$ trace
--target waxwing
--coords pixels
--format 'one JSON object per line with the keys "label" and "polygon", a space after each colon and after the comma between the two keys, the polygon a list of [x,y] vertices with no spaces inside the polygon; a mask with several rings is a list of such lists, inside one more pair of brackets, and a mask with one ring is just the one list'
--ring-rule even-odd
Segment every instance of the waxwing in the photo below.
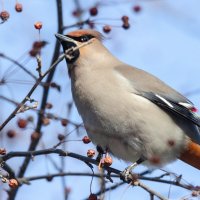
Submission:
{"label": "waxwing", "polygon": [[140,69],[128,65],[122,62],[115,57],[106,49],[102,43],[103,37],[99,32],[92,30],[79,30],[68,33],[67,35],[56,34],[56,36],[61,43],[65,52],[67,51],[66,59],[71,80],[71,88],[74,100],[77,107],[78,111],[82,118],[88,135],[95,144],[99,145],[117,157],[134,163],[132,167],[142,162],[145,164],[158,167],[173,161],[178,158],[199,169],[200,169],[200,119],[196,113],[194,105],[186,98],[176,91],[154,76]]}

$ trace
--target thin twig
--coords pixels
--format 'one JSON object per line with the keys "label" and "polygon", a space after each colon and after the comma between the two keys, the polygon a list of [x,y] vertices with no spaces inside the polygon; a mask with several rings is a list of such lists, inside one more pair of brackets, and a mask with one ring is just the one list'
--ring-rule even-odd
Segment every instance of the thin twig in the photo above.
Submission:
{"label": "thin twig", "polygon": [[137,181],[134,182],[135,187],[136,186],[139,186],[151,194],[157,196],[159,199],[164,200],[169,200],[163,196],[154,190],[153,190],[141,182],[137,180]]}
{"label": "thin twig", "polygon": [[18,106],[20,104],[12,99],[6,97],[2,95],[0,95],[0,99],[2,99],[11,103],[15,105],[16,106]]}
{"label": "thin twig", "polygon": [[85,19],[87,20],[79,21],[76,23],[66,26],[63,27],[63,31],[64,30],[75,27],[82,27],[83,25],[92,23],[94,21],[90,21],[89,19]]}
{"label": "thin twig", "polygon": [[42,79],[53,69],[57,66],[57,64],[63,60],[65,56],[65,54],[62,54],[53,64],[41,77],[37,79],[37,81],[31,89],[26,96],[21,102],[15,109],[2,124],[0,127],[0,131],[4,128],[11,119],[15,117],[15,116],[22,106],[26,103],[29,98],[30,100],[30,98],[32,94],[40,83],[41,83]]}
{"label": "thin twig", "polygon": [[21,64],[17,61],[13,59],[2,53],[0,53],[0,57],[2,57],[10,61],[16,65],[29,75],[36,80],[37,80],[37,77],[28,70]]}
{"label": "thin twig", "polygon": [[41,69],[42,67],[42,63],[41,56],[39,55],[37,55],[36,58],[38,66],[37,65],[36,71],[38,71],[39,77],[42,77],[42,73]]}
{"label": "thin twig", "polygon": [[[101,175],[103,174],[93,173],[95,174],[91,173],[75,172],[63,172],[59,173],[51,174],[36,176],[29,177],[17,178],[17,179],[20,184],[30,184],[31,181],[34,181],[44,179],[51,180],[55,177],[73,176],[91,177],[94,177],[99,178],[103,176]],[[116,175],[112,175],[113,178],[117,178],[120,176]],[[105,177],[106,177],[106,173],[105,175],[102,175]]]}
{"label": "thin twig", "polygon": [[[57,15],[58,27],[58,33],[62,33],[63,21],[62,2],[62,0],[56,0]],[[44,87],[40,109],[42,112],[43,110],[44,112],[47,101],[50,89],[50,87]],[[30,157],[26,157],[23,162],[20,168],[18,175],[18,177],[23,177],[29,164],[31,159]],[[60,53],[60,43],[57,41],[56,40],[54,51],[52,58],[51,64],[55,62],[57,59]],[[39,135],[41,136],[42,121],[43,115],[39,111],[38,116],[37,125],[35,131],[41,134]],[[55,71],[56,68],[54,68],[48,75],[44,85],[45,85],[49,86],[53,78]],[[37,139],[32,141],[28,149],[32,151],[35,150],[39,142],[40,138],[40,137]],[[10,191],[9,196],[9,200],[14,200],[17,192],[18,191],[18,187],[17,189],[13,190]]]}
{"label": "thin twig", "polygon": [[[63,29],[63,19],[62,4],[62,0],[56,0],[57,15],[58,33],[62,33],[63,32],[62,27]],[[39,142],[41,136],[42,120],[43,116],[40,112],[38,115],[38,119],[37,124],[35,131],[39,133],[40,134],[40,138],[39,136],[38,139],[31,141],[31,143],[28,149],[33,151],[34,150],[35,150]],[[44,89],[42,97],[42,100],[40,108],[41,111],[45,110],[45,108],[47,101],[50,89],[50,87],[45,87],[42,89]],[[30,157],[26,157],[23,162],[20,168],[18,175],[18,177],[23,177],[29,164],[31,159]],[[57,41],[56,40],[54,51],[52,58],[51,65],[56,61],[59,56],[60,52],[60,43]],[[55,71],[56,68],[53,68],[48,75],[46,81],[45,80],[45,85],[49,86],[53,78]],[[18,191],[18,188],[17,188],[9,191],[9,200],[14,200],[16,195]]]}
{"label": "thin twig", "polygon": [[185,184],[175,181],[171,181],[162,179],[158,179],[153,177],[139,177],[139,179],[148,181],[152,181],[160,183],[170,184],[181,187],[188,190],[192,190],[194,189],[195,191],[195,186],[194,186],[190,184]]}
{"label": "thin twig", "polygon": [[[79,128],[80,126],[84,127],[82,122],[80,125],[80,123],[76,123],[72,121],[69,119],[64,118],[57,115],[55,113],[45,112],[38,109],[35,109],[34,107],[33,111],[34,111],[41,114],[42,115],[48,118],[61,121],[63,120],[67,120],[67,123]],[[13,100],[13,99],[0,95],[0,99],[2,99],[17,106],[21,103],[18,102]]]}
{"label": "thin twig", "polygon": [[[10,159],[16,157],[28,157],[33,158],[34,156],[45,155],[53,154],[57,154],[60,156],[65,156],[74,158],[82,161],[88,163],[93,164],[97,166],[99,165],[99,162],[94,159],[84,156],[71,152],[65,151],[61,149],[51,148],[47,149],[46,149],[34,151],[22,151],[10,152],[5,155],[0,157],[0,163],[4,163]],[[192,184],[185,185],[187,184],[182,184],[181,182],[158,179],[156,178],[158,177],[146,177],[144,176],[150,172],[147,170],[139,174],[137,174],[138,179],[143,180],[158,182],[163,183],[170,184],[184,188],[190,190],[195,190],[195,186],[190,185]],[[109,171],[109,176],[113,177],[111,174],[112,173],[116,174],[118,176],[113,176],[116,177],[120,177],[121,175],[121,171],[117,169],[111,167],[103,166],[103,170],[104,168],[108,173]],[[133,178],[132,174],[131,176],[130,174],[130,179]],[[108,176],[107,174],[106,177]]]}
{"label": "thin twig", "polygon": [[78,17],[78,21],[82,21],[82,8],[79,0],[74,0],[74,2],[76,6],[77,10],[77,11],[81,14],[76,17]]}

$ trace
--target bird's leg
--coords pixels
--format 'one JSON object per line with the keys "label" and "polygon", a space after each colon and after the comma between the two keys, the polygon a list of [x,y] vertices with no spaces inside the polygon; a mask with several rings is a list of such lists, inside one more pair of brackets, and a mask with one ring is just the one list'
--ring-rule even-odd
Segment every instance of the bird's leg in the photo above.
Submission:
{"label": "bird's leg", "polygon": [[96,149],[98,153],[96,160],[96,161],[100,162],[101,158],[102,160],[103,154],[105,154],[105,152],[101,146],[97,145]]}
{"label": "bird's leg", "polygon": [[132,180],[130,180],[130,175],[132,175],[131,172],[136,166],[140,164],[146,160],[144,157],[139,158],[136,162],[135,162],[126,168],[125,169],[125,170],[121,172],[121,179],[122,179],[128,182]]}
{"label": "bird's leg", "polygon": [[99,162],[98,169],[101,170],[101,166],[103,158],[103,154],[105,154],[105,152],[103,148],[101,146],[97,145],[96,150],[97,148],[98,154],[96,160],[97,161]]}

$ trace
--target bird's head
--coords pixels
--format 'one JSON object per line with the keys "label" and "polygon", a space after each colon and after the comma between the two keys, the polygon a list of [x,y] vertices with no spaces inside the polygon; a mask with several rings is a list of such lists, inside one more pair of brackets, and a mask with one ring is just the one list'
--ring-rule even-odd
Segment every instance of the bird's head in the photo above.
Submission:
{"label": "bird's head", "polygon": [[[100,46],[103,38],[102,34],[94,30],[85,30],[81,29],[81,30],[74,31],[69,33],[66,35],[57,34],[55,35],[56,37],[61,43],[65,52],[69,51],[69,49],[75,48],[78,47],[77,49],[73,51],[73,50],[69,52],[69,56],[66,57],[66,60],[68,64],[72,64],[76,62],[79,58],[79,57],[88,56],[95,52],[95,48],[98,49],[97,46],[98,45]],[[78,48],[80,47],[81,45],[81,48]]]}

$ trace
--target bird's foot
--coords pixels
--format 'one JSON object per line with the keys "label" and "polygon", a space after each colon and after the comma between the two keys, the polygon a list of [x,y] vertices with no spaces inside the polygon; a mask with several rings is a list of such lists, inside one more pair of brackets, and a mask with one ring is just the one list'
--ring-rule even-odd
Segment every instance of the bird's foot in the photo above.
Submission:
{"label": "bird's foot", "polygon": [[140,164],[146,159],[143,158],[141,158],[126,168],[125,169],[125,170],[121,172],[121,179],[125,181],[126,182],[131,182],[137,179],[137,175],[132,173],[132,171],[136,166]]}
{"label": "bird's foot", "polygon": [[135,163],[134,163],[126,168],[121,172],[120,178],[126,182],[130,182],[134,180],[136,177],[133,175],[132,170],[138,165],[136,161]]}
{"label": "bird's foot", "polygon": [[98,162],[100,162],[103,156],[104,153],[105,155],[105,152],[101,146],[97,145],[96,149],[98,153],[96,160]]}

